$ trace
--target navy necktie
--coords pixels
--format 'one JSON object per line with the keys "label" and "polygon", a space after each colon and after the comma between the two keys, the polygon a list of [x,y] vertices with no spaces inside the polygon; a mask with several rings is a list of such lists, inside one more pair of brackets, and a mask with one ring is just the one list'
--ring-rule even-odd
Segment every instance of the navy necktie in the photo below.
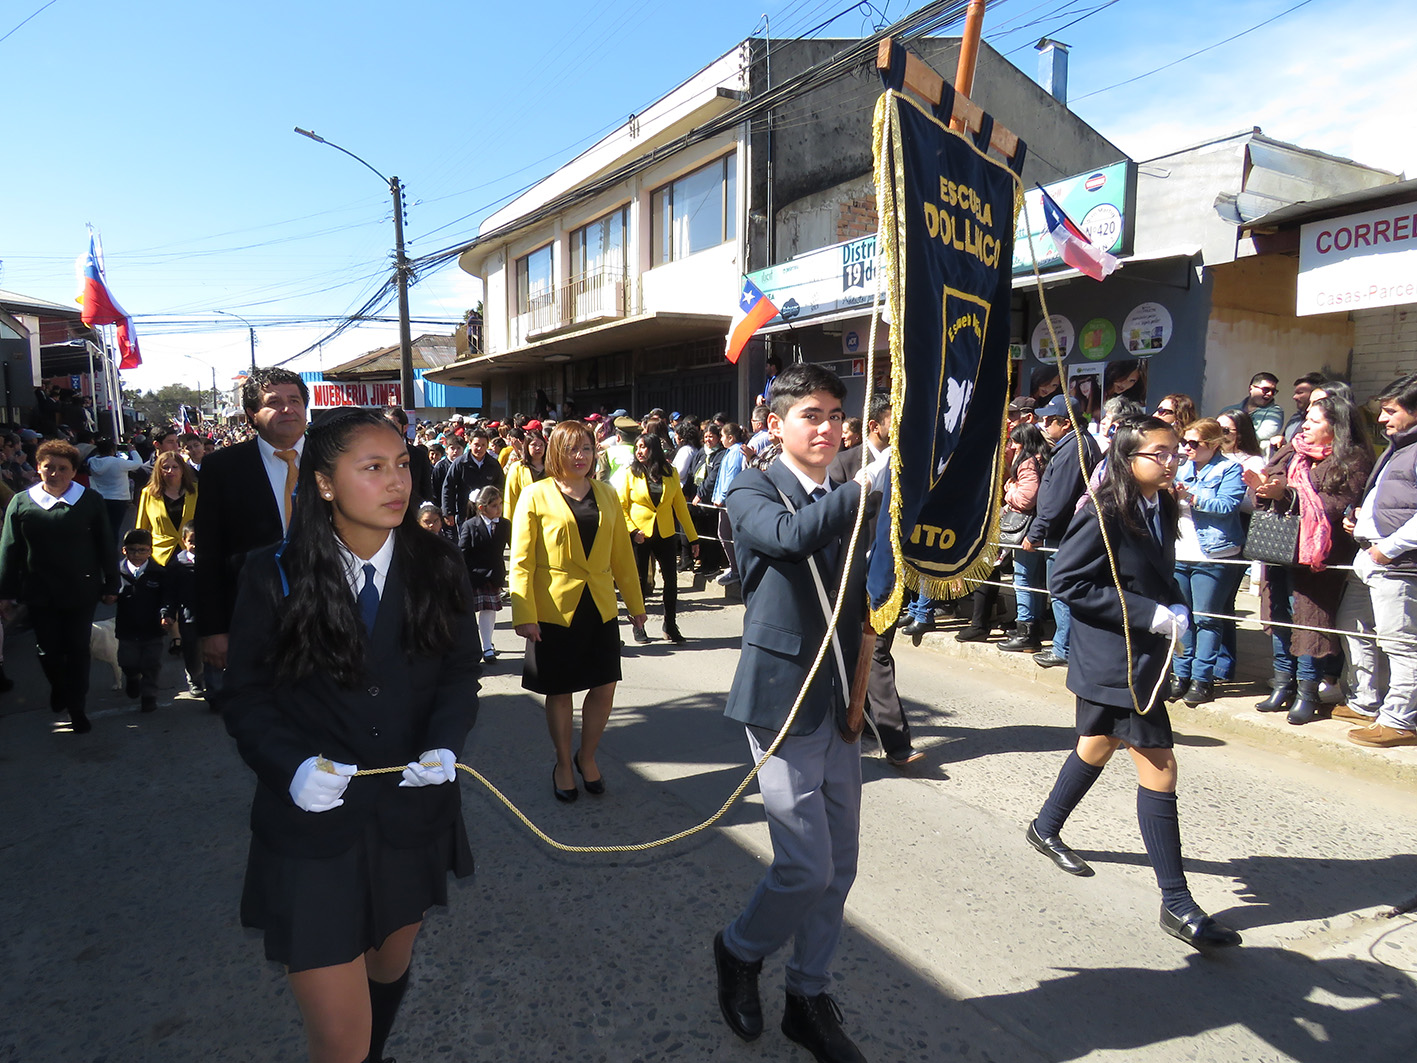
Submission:
{"label": "navy necktie", "polygon": [[[833,538],[819,549],[818,554],[821,564],[823,581],[827,588],[829,596],[834,594],[839,578],[840,538]],[[828,490],[825,486],[814,489],[810,494],[811,501],[816,504],[827,496]]]}
{"label": "navy necktie", "polygon": [[372,633],[378,610],[380,597],[375,581],[376,568],[370,563],[365,563],[362,569],[365,581],[357,597],[357,602],[362,620],[367,632]]}
{"label": "navy necktie", "polygon": [[1158,504],[1151,507],[1149,511],[1149,524],[1154,538],[1159,546],[1164,543],[1160,510],[1160,505]]}

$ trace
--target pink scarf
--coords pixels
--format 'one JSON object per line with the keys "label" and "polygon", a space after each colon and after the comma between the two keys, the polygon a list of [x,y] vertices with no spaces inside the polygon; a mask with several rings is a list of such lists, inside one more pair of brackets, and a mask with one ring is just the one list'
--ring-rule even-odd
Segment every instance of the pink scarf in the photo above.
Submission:
{"label": "pink scarf", "polygon": [[1316,446],[1307,442],[1301,432],[1293,440],[1294,453],[1287,470],[1287,484],[1295,490],[1300,504],[1300,531],[1297,562],[1308,565],[1315,572],[1322,571],[1332,540],[1331,525],[1311,476],[1312,465],[1331,456],[1332,445]]}

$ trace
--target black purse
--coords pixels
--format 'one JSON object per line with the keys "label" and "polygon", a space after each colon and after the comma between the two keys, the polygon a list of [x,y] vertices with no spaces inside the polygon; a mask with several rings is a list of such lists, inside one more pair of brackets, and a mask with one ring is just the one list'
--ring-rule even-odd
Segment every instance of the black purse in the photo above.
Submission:
{"label": "black purse", "polygon": [[1035,513],[1023,513],[1006,507],[1001,511],[999,526],[999,544],[1017,546],[1022,543],[1035,517]]}
{"label": "black purse", "polygon": [[1277,506],[1269,509],[1255,511],[1252,516],[1243,555],[1247,559],[1269,564],[1294,565],[1297,561],[1300,532],[1300,514],[1296,511],[1287,511]]}

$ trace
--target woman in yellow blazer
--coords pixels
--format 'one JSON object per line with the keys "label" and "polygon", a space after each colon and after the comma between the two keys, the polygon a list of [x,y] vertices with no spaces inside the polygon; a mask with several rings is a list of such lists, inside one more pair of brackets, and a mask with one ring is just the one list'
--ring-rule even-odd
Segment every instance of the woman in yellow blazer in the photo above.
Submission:
{"label": "woman in yellow blazer", "polygon": [[[663,579],[663,633],[673,644],[682,645],[685,640],[677,626],[677,562],[678,554],[675,520],[684,528],[694,556],[698,556],[697,536],[676,469],[664,456],[661,439],[657,434],[647,433],[639,436],[635,444],[633,461],[619,480],[620,501],[631,533],[642,593],[646,598],[652,588],[649,566],[650,557],[654,557]],[[649,636],[637,630],[636,640],[647,641]]]}
{"label": "woman in yellow blazer", "polygon": [[[557,758],[552,777],[555,798],[567,803],[579,796],[573,771],[581,773],[588,794],[604,794],[606,785],[594,757],[612,709],[615,687],[621,676],[616,590],[617,585],[637,632],[647,620],[629,536],[614,488],[589,478],[596,457],[594,437],[584,422],[559,422],[546,443],[547,477],[521,491],[514,519],[509,579],[515,632],[527,640],[522,687],[545,695],[547,720]],[[582,709],[580,749],[572,753],[574,693],[587,690]]]}
{"label": "woman in yellow blazer", "polygon": [[180,532],[183,525],[194,520],[198,486],[197,477],[191,466],[176,452],[164,452],[156,455],[149,483],[139,492],[135,527],[149,531],[153,537],[153,560],[166,567],[173,555],[182,549]]}
{"label": "woman in yellow blazer", "polygon": [[539,421],[536,429],[526,429],[524,433],[522,458],[512,463],[506,470],[505,515],[510,519],[514,517],[518,500],[522,491],[533,483],[539,482],[548,475],[545,462],[546,440],[541,431]]}

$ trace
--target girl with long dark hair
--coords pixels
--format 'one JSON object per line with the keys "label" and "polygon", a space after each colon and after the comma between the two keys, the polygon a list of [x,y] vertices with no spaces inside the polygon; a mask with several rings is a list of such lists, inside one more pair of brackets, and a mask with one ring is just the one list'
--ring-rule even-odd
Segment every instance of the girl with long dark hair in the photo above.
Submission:
{"label": "girl with long dark hair", "polygon": [[[1097,489],[1096,509],[1091,499],[1074,515],[1056,555],[1049,589],[1071,609],[1073,623],[1066,685],[1076,696],[1077,743],[1027,834],[1028,843],[1070,875],[1091,876],[1093,870],[1060,839],[1063,824],[1119,748],[1127,746],[1138,774],[1137,817],[1144,844],[1162,894],[1161,929],[1198,949],[1240,944],[1240,935],[1209,918],[1191,896],[1184,873],[1176,799],[1177,767],[1162,686],[1169,642],[1185,629],[1189,617],[1173,574],[1178,509],[1170,488],[1179,463],[1177,435],[1163,419],[1149,417],[1122,422],[1112,442],[1106,474]],[[1111,560],[1104,542],[1103,526],[1111,549]]]}
{"label": "girl with long dark hair", "polygon": [[[1004,489],[1004,514],[1001,520],[1001,534],[1021,542],[1036,508],[1036,497],[1043,473],[1052,450],[1052,444],[1039,426],[1031,422],[1016,425],[1008,438],[1014,452]],[[1047,556],[1041,553],[1016,549],[1011,551],[1016,599],[1016,623],[1012,636],[998,646],[1008,652],[1039,652],[1042,648],[1038,625],[1046,604],[1042,592]],[[1005,526],[1008,521],[1022,527],[1022,531],[1011,535]]]}
{"label": "girl with long dark hair", "polygon": [[[224,714],[241,756],[258,776],[251,817],[253,832],[241,905],[242,924],[264,930],[266,956],[282,964],[304,1020],[311,1063],[378,1062],[408,981],[413,944],[428,908],[446,903],[448,874],[471,875],[472,858],[462,819],[455,763],[478,709],[479,644],[464,564],[453,545],[423,532],[409,506],[412,487],[407,446],[398,428],[375,412],[344,408],[315,423],[306,437],[291,523],[284,542],[253,554],[244,568],[231,630]],[[407,762],[404,772],[353,779],[358,766],[379,767]]]}
{"label": "girl with long dark hair", "polygon": [[[676,518],[683,529],[693,555],[698,555],[697,536],[675,466],[665,457],[660,435],[646,432],[636,439],[633,461],[619,483],[620,500],[631,535],[642,592],[647,597],[651,590],[650,559],[654,559],[663,577],[663,630],[665,638],[678,646],[686,642],[677,625],[677,549]],[[643,628],[637,630],[637,639],[643,633]]]}

